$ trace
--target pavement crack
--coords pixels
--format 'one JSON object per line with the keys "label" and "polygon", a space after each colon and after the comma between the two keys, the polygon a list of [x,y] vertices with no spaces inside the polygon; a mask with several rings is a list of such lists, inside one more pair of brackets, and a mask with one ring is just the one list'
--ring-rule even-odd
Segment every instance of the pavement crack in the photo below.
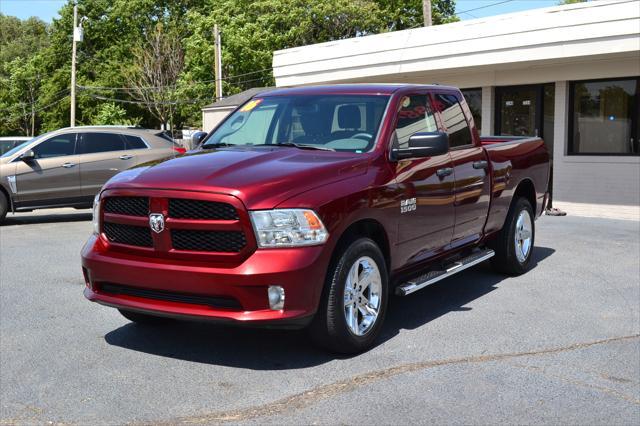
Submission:
{"label": "pavement crack", "polygon": [[382,370],[362,374],[344,380],[319,386],[309,390],[262,405],[238,409],[178,418],[171,420],[142,424],[164,424],[171,425],[179,423],[186,424],[198,424],[236,422],[277,415],[301,409],[343,393],[348,392],[365,385],[406,373],[444,366],[469,363],[481,363],[519,358],[523,357],[547,355],[583,349],[588,347],[639,338],[640,334],[629,335],[587,342],[571,344],[566,346],[519,352],[483,355],[427,361],[403,364]]}

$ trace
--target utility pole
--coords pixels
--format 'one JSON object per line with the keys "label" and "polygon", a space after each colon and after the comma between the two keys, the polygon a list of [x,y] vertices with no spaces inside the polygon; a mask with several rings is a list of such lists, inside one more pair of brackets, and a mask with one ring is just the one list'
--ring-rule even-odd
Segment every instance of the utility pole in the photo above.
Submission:
{"label": "utility pole", "polygon": [[223,95],[222,92],[222,77],[221,72],[222,66],[222,62],[221,41],[220,32],[216,23],[214,26],[214,58],[215,90],[215,100],[217,101],[221,99]]}
{"label": "utility pole", "polygon": [[431,4],[431,0],[424,0],[422,1],[423,7],[424,25],[425,27],[432,26],[432,21]]}
{"label": "utility pole", "polygon": [[75,127],[76,107],[76,60],[77,40],[79,34],[77,34],[78,16],[78,9],[77,4],[74,3],[73,16],[73,30],[72,53],[71,78],[71,96],[70,119],[70,127]]}

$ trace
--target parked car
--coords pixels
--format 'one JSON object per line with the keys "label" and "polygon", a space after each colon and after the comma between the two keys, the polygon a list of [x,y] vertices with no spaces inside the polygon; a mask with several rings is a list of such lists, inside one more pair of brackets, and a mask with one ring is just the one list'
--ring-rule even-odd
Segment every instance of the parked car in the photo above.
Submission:
{"label": "parked car", "polygon": [[86,284],[84,294],[89,300],[119,309],[125,317],[135,322],[162,324],[161,317],[210,319],[237,324],[309,328],[313,339],[333,351],[354,353],[371,347],[380,332],[392,291],[402,297],[490,258],[496,270],[509,274],[522,274],[530,267],[535,235],[534,220],[542,214],[547,198],[549,159],[543,140],[537,137],[479,137],[472,116],[460,91],[452,87],[413,85],[340,85],[281,89],[261,93],[237,109],[201,142],[200,149],[181,157],[121,173],[106,184],[94,203],[94,232],[82,250],[82,266]]}
{"label": "parked car", "polygon": [[31,137],[11,136],[9,137],[0,137],[0,155],[28,141],[33,138]]}
{"label": "parked car", "polygon": [[146,162],[174,156],[185,152],[184,148],[175,144],[172,139],[160,131],[131,127],[106,126],[98,127],[89,126],[83,127],[66,128],[45,134],[11,149],[0,156],[0,223],[9,211],[18,212],[44,208],[63,207],[90,208],[94,198],[104,183],[119,172]]}

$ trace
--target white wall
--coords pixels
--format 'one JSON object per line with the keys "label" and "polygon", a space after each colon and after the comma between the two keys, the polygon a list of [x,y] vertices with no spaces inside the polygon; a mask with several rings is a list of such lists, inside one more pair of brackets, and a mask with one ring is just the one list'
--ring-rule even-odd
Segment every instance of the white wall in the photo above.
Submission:
{"label": "white wall", "polygon": [[606,204],[636,206],[640,205],[640,157],[592,156],[566,156],[567,148],[566,142],[568,135],[568,114],[569,84],[565,81],[556,81],[554,137],[556,141],[562,141],[566,143],[555,143],[554,148],[554,180],[553,184],[555,200],[573,203]]}
{"label": "white wall", "polygon": [[207,110],[207,109],[203,110],[202,114],[203,120],[203,131],[210,132],[214,128],[231,112],[235,109],[235,105],[227,108],[219,108]]}

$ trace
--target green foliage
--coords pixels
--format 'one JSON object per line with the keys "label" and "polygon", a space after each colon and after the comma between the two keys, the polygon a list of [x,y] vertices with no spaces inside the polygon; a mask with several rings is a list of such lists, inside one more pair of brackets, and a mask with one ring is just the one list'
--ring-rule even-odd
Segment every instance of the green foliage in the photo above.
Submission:
{"label": "green foliage", "polygon": [[[421,0],[84,0],[78,0],[79,15],[87,18],[84,22],[84,41],[78,45],[77,83],[79,87],[77,99],[77,119],[79,124],[117,122],[132,116],[141,126],[158,128],[164,120],[171,122],[174,128],[201,125],[201,107],[212,102],[214,97],[213,28],[215,23],[222,29],[223,89],[226,96],[252,87],[272,85],[271,65],[273,50],[421,26],[423,21]],[[23,21],[0,14],[0,135],[48,131],[68,125],[73,6],[71,0],[60,9],[60,17],[48,25],[34,18]],[[166,88],[147,88],[131,76],[140,75],[141,51],[149,48],[149,35],[159,30],[177,40],[183,55],[177,79],[160,80],[170,82]],[[455,21],[455,0],[432,0],[432,17],[435,25]],[[149,100],[167,102],[169,119],[150,106]]]}
{"label": "green foliage", "polygon": [[590,0],[560,0],[558,3],[558,5],[563,5],[572,4],[581,3],[589,1]]}
{"label": "green foliage", "polygon": [[91,125],[121,125],[134,126],[139,124],[141,120],[139,117],[135,118],[130,118],[129,114],[126,109],[111,102],[101,103],[96,114],[92,119]]}

